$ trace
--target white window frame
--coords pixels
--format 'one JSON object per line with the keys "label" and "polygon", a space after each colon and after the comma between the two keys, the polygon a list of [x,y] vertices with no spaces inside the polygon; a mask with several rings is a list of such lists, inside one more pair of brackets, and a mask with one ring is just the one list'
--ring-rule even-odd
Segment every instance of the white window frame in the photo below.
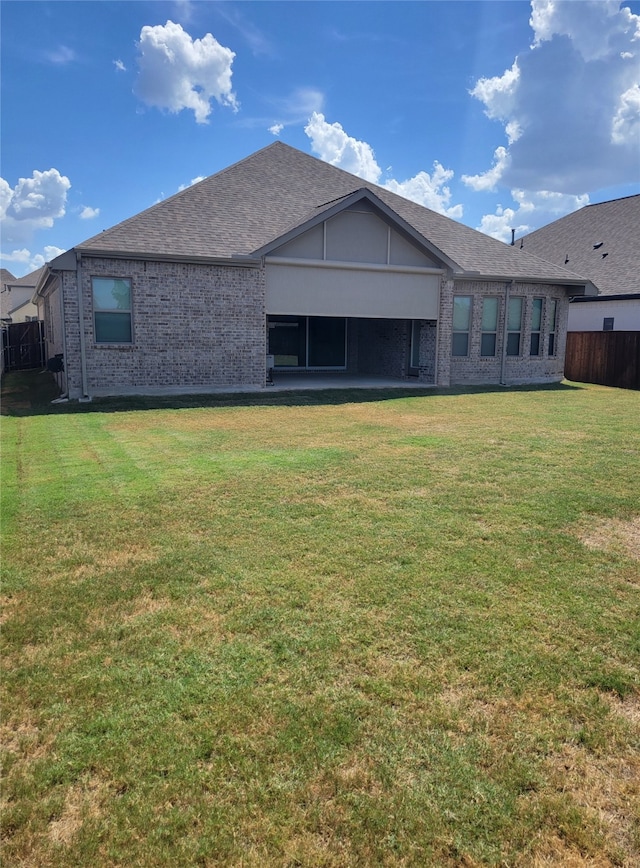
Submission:
{"label": "white window frame", "polygon": [[[473,310],[473,296],[461,295],[456,295],[453,299],[452,324],[452,356],[458,358],[469,357],[470,353],[470,343],[471,329]],[[456,328],[455,323],[456,301],[469,301],[468,308],[467,324],[465,329]],[[464,353],[456,352],[456,345],[455,337],[462,335],[466,335],[466,350]]]}
{"label": "white window frame", "polygon": [[[133,314],[133,282],[131,278],[111,275],[92,275],[91,280],[94,336],[96,345],[104,346],[107,345],[122,345],[129,346],[134,343]],[[102,309],[96,305],[96,294],[95,285],[96,281],[119,281],[128,284],[129,292],[129,308]],[[128,317],[130,337],[129,340],[103,340],[98,337],[99,331],[97,319],[98,314],[105,314],[118,317]]]}

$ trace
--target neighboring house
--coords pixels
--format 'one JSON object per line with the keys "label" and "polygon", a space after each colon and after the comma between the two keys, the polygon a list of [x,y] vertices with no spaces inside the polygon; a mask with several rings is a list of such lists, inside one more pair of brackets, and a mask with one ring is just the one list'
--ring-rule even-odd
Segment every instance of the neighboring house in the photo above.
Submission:
{"label": "neighboring house", "polygon": [[37,283],[45,269],[41,268],[21,278],[16,278],[2,268],[1,309],[2,324],[29,322],[38,319],[38,310],[36,304],[32,300]]}
{"label": "neighboring house", "polygon": [[0,318],[4,323],[8,318],[10,303],[10,294],[7,288],[8,284],[15,281],[16,279],[13,274],[3,267],[0,271]]}
{"label": "neighboring house", "polygon": [[66,388],[70,397],[265,387],[268,353],[272,356],[276,371],[333,371],[358,375],[409,378],[436,385],[550,382],[562,380],[569,297],[595,291],[589,282],[572,271],[505,244],[277,141],[251,156],[73,248],[50,262],[36,287],[38,306],[45,323],[48,357],[64,354]]}
{"label": "neighboring house", "polygon": [[640,331],[640,194],[584,207],[524,237],[521,242],[523,249],[556,264],[562,265],[588,278],[600,291],[596,297],[575,298],[570,306],[568,331]]}

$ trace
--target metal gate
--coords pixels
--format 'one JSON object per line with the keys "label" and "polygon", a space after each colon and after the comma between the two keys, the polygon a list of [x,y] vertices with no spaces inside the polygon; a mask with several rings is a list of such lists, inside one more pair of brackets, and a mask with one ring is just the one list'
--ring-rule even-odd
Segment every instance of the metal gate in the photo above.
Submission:
{"label": "metal gate", "polygon": [[40,367],[44,367],[44,324],[41,320],[21,323],[15,323],[4,326],[2,330],[2,340],[5,371],[20,370]]}

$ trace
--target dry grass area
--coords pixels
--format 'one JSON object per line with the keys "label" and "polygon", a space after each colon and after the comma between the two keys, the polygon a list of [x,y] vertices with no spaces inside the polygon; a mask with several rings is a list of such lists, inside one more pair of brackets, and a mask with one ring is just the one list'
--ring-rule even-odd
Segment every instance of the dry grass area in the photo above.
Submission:
{"label": "dry grass area", "polygon": [[578,534],[579,539],[589,548],[607,551],[621,551],[627,556],[640,562],[640,515],[629,520],[623,520],[614,518],[602,519],[596,519],[583,525]]}

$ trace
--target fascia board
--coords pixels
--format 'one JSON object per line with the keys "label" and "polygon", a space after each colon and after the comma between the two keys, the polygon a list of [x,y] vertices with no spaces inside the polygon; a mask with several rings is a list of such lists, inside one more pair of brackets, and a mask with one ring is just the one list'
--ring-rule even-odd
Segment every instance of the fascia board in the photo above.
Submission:
{"label": "fascia board", "polygon": [[[44,297],[45,291],[51,279],[55,277],[55,275],[52,270],[50,264],[47,264],[44,269],[36,285],[31,299],[34,304],[37,304],[37,299],[40,297]],[[67,254],[63,254],[55,259],[60,259]],[[52,260],[54,263],[56,260]]]}
{"label": "fascia board", "polygon": [[538,276],[494,274],[485,274],[481,272],[466,272],[453,275],[456,281],[492,281],[499,282],[512,281],[516,284],[521,283],[530,283],[546,285],[555,285],[582,291],[575,294],[597,295],[599,290],[589,281],[556,276]]}
{"label": "fascia board", "polygon": [[145,253],[117,250],[102,250],[82,247],[76,249],[82,258],[122,259],[151,262],[172,262],[257,268],[261,266],[261,259],[253,255],[235,254],[230,257],[211,257],[192,255],[164,254],[156,253]]}

